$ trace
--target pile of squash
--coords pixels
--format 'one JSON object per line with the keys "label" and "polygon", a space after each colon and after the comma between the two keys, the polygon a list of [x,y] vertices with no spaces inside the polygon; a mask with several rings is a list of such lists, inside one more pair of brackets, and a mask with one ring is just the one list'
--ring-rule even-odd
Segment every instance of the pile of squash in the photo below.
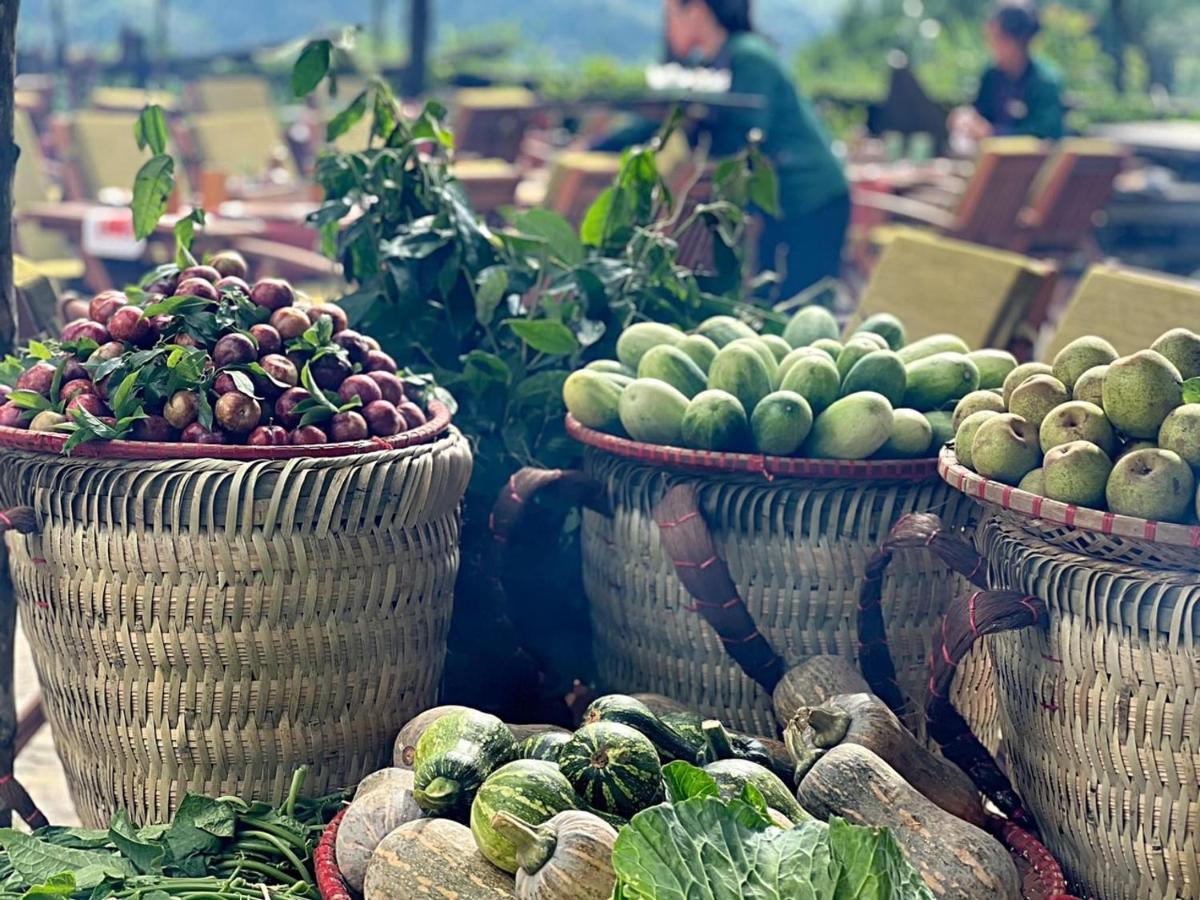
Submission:
{"label": "pile of squash", "polygon": [[[593,701],[575,733],[552,726],[509,725],[486,713],[456,705],[431,708],[406,724],[395,741],[394,765],[363,780],[339,828],[336,847],[338,864],[348,884],[371,900],[398,900],[431,893],[465,900],[506,897],[521,900],[609,900],[614,890],[613,848],[620,827],[640,811],[664,801],[662,767],[677,759],[702,767],[716,781],[723,799],[740,796],[748,784],[762,796],[777,827],[788,829],[809,819],[838,816],[854,824],[888,827],[906,857],[932,889],[957,898],[1021,898],[1019,871],[1004,846],[984,830],[984,811],[979,794],[964,773],[923,747],[880,700],[848,681],[846,693],[799,673],[786,681],[784,742],[738,734],[656,695],[609,695]],[[798,693],[808,681],[813,690],[806,699]]]}

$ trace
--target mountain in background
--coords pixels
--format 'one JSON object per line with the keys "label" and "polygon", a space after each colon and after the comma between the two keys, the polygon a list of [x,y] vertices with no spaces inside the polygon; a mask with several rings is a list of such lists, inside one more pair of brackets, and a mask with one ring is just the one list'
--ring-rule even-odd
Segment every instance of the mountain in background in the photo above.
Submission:
{"label": "mountain in background", "polygon": [[[503,25],[505,34],[518,34],[526,52],[564,64],[588,55],[608,55],[634,63],[659,58],[662,45],[661,4],[656,0],[433,0],[438,41],[473,35],[485,35]],[[280,43],[339,26],[370,22],[371,0],[256,0],[236,4],[228,0],[190,0],[170,3],[169,38],[172,55],[190,56]],[[148,30],[153,19],[154,0],[65,0],[72,45],[113,45],[122,26]],[[830,28],[846,0],[758,0],[756,14],[759,28],[774,39],[789,54]],[[20,18],[19,46],[51,46],[50,0],[23,0]],[[398,39],[407,2],[389,2],[389,37]]]}

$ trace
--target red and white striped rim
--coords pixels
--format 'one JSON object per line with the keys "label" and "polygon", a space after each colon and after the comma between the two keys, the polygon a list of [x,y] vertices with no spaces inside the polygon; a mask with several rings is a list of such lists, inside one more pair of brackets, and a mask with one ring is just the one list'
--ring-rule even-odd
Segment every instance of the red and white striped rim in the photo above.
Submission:
{"label": "red and white striped rim", "polygon": [[568,414],[566,418],[566,433],[582,444],[622,457],[654,465],[717,472],[758,474],[770,480],[776,477],[794,477],[857,480],[927,480],[937,475],[937,460],[933,458],[913,460],[841,460],[807,459],[750,454],[703,451],[639,442],[606,434],[584,426]]}
{"label": "red and white striped rim", "polygon": [[[385,438],[377,437],[362,441],[299,446],[258,446],[126,441],[87,442],[72,449],[71,458],[87,458],[135,460],[215,459],[250,461],[278,459],[343,457],[398,449],[432,443],[444,433],[451,423],[451,412],[439,401],[429,401],[428,406],[431,417],[426,424],[402,433]],[[68,435],[49,432],[36,432],[0,426],[0,449],[61,454]]]}
{"label": "red and white striped rim", "polygon": [[1046,522],[1135,540],[1200,549],[1200,527],[1160,522],[1062,503],[986,478],[959,464],[954,451],[948,447],[943,449],[938,461],[938,473],[951,486],[975,499]]}

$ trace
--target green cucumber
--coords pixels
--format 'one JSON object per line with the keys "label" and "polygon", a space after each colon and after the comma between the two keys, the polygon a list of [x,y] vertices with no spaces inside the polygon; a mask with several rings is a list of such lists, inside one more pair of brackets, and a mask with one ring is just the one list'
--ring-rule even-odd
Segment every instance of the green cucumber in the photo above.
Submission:
{"label": "green cucumber", "polygon": [[665,724],[642,702],[626,695],[613,694],[598,698],[589,705],[583,718],[585,723],[604,721],[620,723],[640,732],[653,743],[663,763],[678,760],[695,763],[702,745],[693,743]]}
{"label": "green cucumber", "polygon": [[561,750],[558,761],[559,767],[577,793],[592,806],[623,817],[629,817],[662,799],[662,776],[660,759],[653,743],[639,731],[617,722],[601,721],[582,725]]}
{"label": "green cucumber", "polygon": [[599,372],[603,374],[613,374],[622,375],[631,378],[636,377],[636,371],[616,360],[606,359],[591,361],[584,367],[586,370]]}
{"label": "green cucumber", "polygon": [[512,759],[516,751],[516,743],[508,726],[496,717],[473,709],[444,716],[428,728],[417,742],[414,760],[414,799],[426,813],[450,818],[465,817],[480,785],[498,767]]}

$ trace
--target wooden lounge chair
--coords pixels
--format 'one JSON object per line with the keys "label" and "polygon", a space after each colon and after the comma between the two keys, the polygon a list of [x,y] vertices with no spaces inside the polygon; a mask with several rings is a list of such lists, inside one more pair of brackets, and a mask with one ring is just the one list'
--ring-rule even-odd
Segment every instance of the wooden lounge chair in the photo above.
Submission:
{"label": "wooden lounge chair", "polygon": [[972,348],[1006,347],[1028,307],[1052,289],[1056,274],[1055,266],[1011,253],[947,238],[919,234],[900,235],[886,247],[865,288],[858,308],[848,324],[847,333],[852,333],[859,324],[873,314],[885,312],[897,315],[906,323],[909,341],[937,333],[952,332],[961,336]]}
{"label": "wooden lounge chair", "polygon": [[251,110],[261,111],[274,109],[274,103],[269,82],[264,78],[253,75],[231,75],[200,78],[187,84],[185,93],[189,106],[195,110],[211,112]]}
{"label": "wooden lounge chair", "polygon": [[1085,335],[1097,335],[1110,341],[1120,352],[1128,354],[1149,347],[1163,332],[1182,325],[1194,327],[1200,320],[1200,281],[1170,277],[1155,273],[1106,264],[1094,266],[1087,272],[1065,309],[1040,357],[1049,360],[1072,340]]}
{"label": "wooden lounge chair", "polygon": [[585,151],[568,151],[559,155],[553,164],[544,202],[546,207],[560,214],[576,227],[581,223],[587,211],[599,195],[613,183],[620,169],[620,154]]}
{"label": "wooden lounge chair", "polygon": [[487,214],[514,203],[517,188],[522,178],[520,168],[501,159],[467,159],[454,162],[453,173],[462,186],[473,208],[481,214]]}
{"label": "wooden lounge chair", "polygon": [[136,88],[115,86],[117,87],[97,87],[92,90],[90,97],[90,106],[97,110],[113,112],[132,112],[136,114],[149,104],[155,104],[169,112],[175,110],[176,102],[174,95],[164,91],[153,91]]}
{"label": "wooden lounge chair", "polygon": [[[931,228],[949,237],[1004,249],[1012,248],[1021,229],[1020,218],[1030,189],[1048,156],[1048,148],[1040,141],[1029,138],[997,138],[985,142],[975,169],[956,207],[948,210],[920,200],[867,190],[853,190],[852,197],[855,205],[884,212],[901,222]],[[872,241],[884,245],[897,233],[896,229],[885,227],[873,233]]]}
{"label": "wooden lounge chair", "polygon": [[1093,233],[1097,219],[1112,194],[1114,181],[1128,157],[1125,150],[1113,142],[1091,139],[1070,139],[1060,143],[1055,153],[1045,164],[1031,188],[1012,249],[1040,255],[1070,253],[1080,248]]}
{"label": "wooden lounge chair", "polygon": [[284,140],[277,120],[271,110],[243,108],[200,113],[189,116],[186,124],[193,140],[197,161],[202,167],[220,171],[229,176],[260,176],[265,174],[273,163],[283,166],[294,178],[297,174],[294,160]]}
{"label": "wooden lounge chair", "polygon": [[[121,112],[93,110],[79,110],[57,121],[55,141],[59,158],[64,164],[64,186],[68,199],[96,201],[103,190],[113,188],[131,192],[137,172],[148,156],[138,151],[134,139],[134,127],[138,113],[134,111]],[[190,183],[185,170],[176,167],[177,196],[185,197],[190,194]]]}
{"label": "wooden lounge chair", "polygon": [[495,158],[514,163],[520,154],[525,133],[539,111],[537,95],[523,88],[515,87],[466,88],[458,92],[453,103],[453,126],[456,150],[460,157]]}

